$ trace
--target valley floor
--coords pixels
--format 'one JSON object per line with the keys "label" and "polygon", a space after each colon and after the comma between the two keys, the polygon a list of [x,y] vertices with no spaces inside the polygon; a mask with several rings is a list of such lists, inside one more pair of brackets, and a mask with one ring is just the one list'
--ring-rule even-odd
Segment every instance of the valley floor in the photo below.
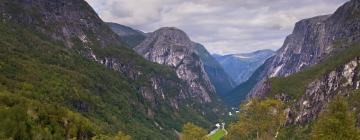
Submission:
{"label": "valley floor", "polygon": [[208,136],[210,139],[211,140],[221,140],[227,133],[227,131],[223,128],[218,128],[210,132]]}

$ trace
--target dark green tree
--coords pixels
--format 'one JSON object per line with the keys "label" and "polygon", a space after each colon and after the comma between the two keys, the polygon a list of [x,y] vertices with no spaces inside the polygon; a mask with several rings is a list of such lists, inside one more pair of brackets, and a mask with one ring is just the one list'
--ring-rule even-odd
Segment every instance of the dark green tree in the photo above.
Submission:
{"label": "dark green tree", "polygon": [[350,112],[348,105],[345,99],[341,97],[336,97],[329,105],[325,111],[321,113],[314,125],[313,132],[312,130],[311,135],[312,139],[317,140],[359,140],[360,138],[360,133],[359,129],[355,126],[356,122],[355,115],[354,113]]}
{"label": "dark green tree", "polygon": [[183,127],[183,128],[180,139],[183,140],[209,140],[207,136],[205,135],[207,135],[207,131],[204,129],[191,123],[186,123]]}
{"label": "dark green tree", "polygon": [[246,140],[273,140],[276,136],[280,128],[282,127],[285,120],[285,114],[283,110],[284,107],[281,101],[271,99],[261,100],[253,99],[248,102],[241,105],[241,110],[239,114],[239,121],[235,123],[231,124],[228,130],[228,135],[224,136],[226,140],[239,140],[237,139]]}

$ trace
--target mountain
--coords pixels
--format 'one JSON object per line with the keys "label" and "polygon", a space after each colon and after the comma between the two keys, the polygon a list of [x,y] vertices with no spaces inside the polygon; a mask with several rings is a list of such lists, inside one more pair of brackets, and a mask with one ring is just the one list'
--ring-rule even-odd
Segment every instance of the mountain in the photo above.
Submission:
{"label": "mountain", "polygon": [[251,95],[262,95],[267,91],[264,91],[264,83],[265,79],[273,77],[286,77],[294,73],[298,72],[321,62],[328,57],[335,53],[343,50],[360,39],[357,19],[358,7],[359,1],[353,0],[340,7],[334,14],[330,15],[320,16],[300,21],[296,23],[293,33],[287,37],[283,45],[277,52],[272,61],[269,61],[268,67],[265,72],[267,76],[257,85],[251,93]]}
{"label": "mountain", "polygon": [[[327,16],[322,16],[304,20],[297,23],[293,34],[289,36],[283,47],[279,50],[278,54],[274,59],[270,68],[270,77],[274,77],[285,76],[285,78],[273,78],[265,83],[265,91],[269,94],[284,99],[295,100],[294,107],[290,110],[292,114],[291,123],[304,123],[314,119],[318,114],[335,95],[346,95],[351,94],[352,90],[358,89],[358,66],[360,54],[360,25],[359,21],[360,7],[360,0],[351,0],[339,8],[334,14]],[[300,72],[290,75],[288,74],[300,71]],[[292,59],[292,61],[287,60]]]}
{"label": "mountain", "polygon": [[173,28],[164,27],[155,31],[148,36],[144,41],[134,48],[138,53],[144,56],[147,60],[161,64],[169,66],[175,70],[179,78],[184,80],[190,88],[193,93],[193,96],[199,96],[203,102],[212,102],[215,98],[215,89],[211,83],[205,71],[202,63],[199,57],[195,53],[193,48],[195,45],[188,37],[183,31]]}
{"label": "mountain", "polygon": [[339,7],[334,14],[330,15],[316,17],[299,21],[296,25],[292,34],[288,36],[283,45],[277,52],[275,56],[267,60],[263,66],[258,71],[261,76],[259,81],[250,93],[250,97],[266,97],[279,99],[286,104],[286,130],[282,131],[287,135],[286,139],[296,139],[298,135],[307,136],[311,129],[312,124],[318,119],[319,113],[323,112],[334,98],[342,96],[357,119],[356,126],[359,125],[359,103],[358,92],[360,80],[359,78],[360,54],[360,16],[360,0],[352,0]]}
{"label": "mountain", "polygon": [[[207,128],[222,115],[224,111],[221,107],[221,103],[214,98],[197,94],[193,88],[189,89],[188,84],[178,77],[175,71],[165,66],[149,62],[126,45],[118,35],[113,32],[106,23],[102,21],[91,7],[84,0],[64,0],[60,1],[36,0],[1,0],[0,5],[0,89],[0,139],[90,139],[94,137],[106,139],[120,132],[130,135],[135,139],[178,139],[176,132],[181,130],[181,125],[187,122],[193,122]],[[214,91],[212,87],[203,90]]]}
{"label": "mountain", "polygon": [[192,42],[186,33],[176,28],[170,27],[163,27],[149,34],[149,35],[144,41],[134,48],[136,51],[150,61],[169,66],[175,70],[179,78],[184,80],[190,88],[193,93],[193,96],[198,96],[202,97],[204,102],[210,102],[218,100],[215,89],[208,75],[205,70],[204,64],[211,64],[208,62],[214,62],[213,60],[208,58],[210,55],[205,54],[209,54],[202,46],[196,43]]}
{"label": "mountain", "polygon": [[233,78],[233,79],[236,83],[236,85],[238,85],[248,80],[250,77],[255,71],[258,68],[263,64],[265,60],[272,56],[275,52],[271,50],[261,50],[254,52],[250,53],[236,54],[224,55],[224,56],[217,54],[213,55],[216,60],[220,63],[225,70],[228,75]]}
{"label": "mountain", "polygon": [[120,36],[121,40],[127,44],[130,48],[133,48],[139,44],[146,38],[146,34],[143,32],[139,30],[136,30],[127,26],[125,26],[120,24],[114,23],[107,23],[110,27],[116,34]]}
{"label": "mountain", "polygon": [[[223,95],[229,91],[233,88],[235,84],[234,83],[225,72],[221,65],[215,60],[205,48],[204,46],[198,43],[194,43],[194,52],[198,55],[200,59],[203,63],[205,71],[207,74],[217,93],[221,95]],[[108,23],[114,32],[118,34],[125,42],[130,42],[129,45],[132,48],[144,41],[146,37],[146,34],[138,30],[136,30],[126,26],[114,23]]]}

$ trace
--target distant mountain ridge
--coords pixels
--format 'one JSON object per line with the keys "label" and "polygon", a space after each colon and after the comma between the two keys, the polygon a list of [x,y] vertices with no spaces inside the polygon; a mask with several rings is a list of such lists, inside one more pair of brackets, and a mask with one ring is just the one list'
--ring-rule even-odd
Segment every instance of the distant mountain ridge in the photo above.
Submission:
{"label": "distant mountain ridge", "polygon": [[258,68],[256,70],[251,76],[249,79],[237,86],[232,90],[227,93],[223,98],[224,101],[228,106],[238,108],[240,104],[247,100],[248,96],[250,92],[257,83],[261,81],[264,76],[265,76],[263,72],[266,67],[266,62],[270,60],[268,60]]}
{"label": "distant mountain ridge", "polygon": [[275,52],[271,50],[259,50],[251,53],[233,54],[225,55],[213,54],[213,56],[222,66],[226,72],[236,83],[238,85],[244,82],[249,79],[249,77],[253,74],[256,69],[262,65],[265,61],[267,59],[275,54]]}
{"label": "distant mountain ridge", "polygon": [[130,27],[115,23],[108,22],[110,23],[107,23],[114,32],[121,37],[121,40],[127,44],[130,48],[133,48],[142,42],[146,38],[146,34],[143,32],[139,30],[134,29]]}

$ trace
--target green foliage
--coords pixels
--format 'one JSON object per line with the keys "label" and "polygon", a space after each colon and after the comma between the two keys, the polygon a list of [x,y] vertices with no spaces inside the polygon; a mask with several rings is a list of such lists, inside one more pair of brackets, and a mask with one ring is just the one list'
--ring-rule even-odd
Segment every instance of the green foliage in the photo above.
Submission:
{"label": "green foliage", "polygon": [[294,99],[298,99],[304,92],[305,94],[306,87],[309,83],[318,78],[333,70],[339,66],[348,62],[358,56],[360,56],[360,45],[356,44],[355,44],[350,47],[329,57],[323,62],[314,66],[297,73],[289,76],[285,78],[282,77],[278,77],[270,79],[271,88],[269,96],[273,97],[275,94],[284,93],[294,98]]}
{"label": "green foliage", "polygon": [[[148,117],[147,112],[151,107],[151,103],[144,99],[138,91],[139,87],[145,87],[152,84],[149,82],[150,76],[159,75],[169,80],[174,81],[178,80],[175,73],[168,68],[154,63],[150,63],[143,59],[134,52],[118,46],[112,46],[102,49],[98,47],[94,50],[101,57],[108,55],[128,63],[143,73],[142,77],[135,81],[130,79],[118,72],[109,69],[102,65],[87,59],[80,55],[80,50],[73,48],[66,48],[62,43],[52,41],[42,34],[20,26],[7,24],[0,21],[0,92],[9,92],[19,97],[23,97],[32,102],[47,104],[50,106],[62,107],[69,112],[77,112],[81,118],[85,118],[91,122],[91,127],[98,132],[97,136],[110,136],[120,131],[130,135],[135,139],[176,139],[176,135],[173,130],[174,128],[180,131],[182,123],[189,121],[196,121],[203,126],[207,126],[211,123],[194,110],[198,109],[195,103],[193,107],[180,106],[180,111],[172,109],[169,102],[161,102],[156,106],[161,106],[161,109],[154,109],[155,117]],[[175,96],[178,92],[180,87],[173,85],[168,85],[167,81],[163,81],[165,86],[164,91],[169,98]],[[61,129],[61,123],[59,123],[59,127],[55,127],[53,133],[63,134]],[[53,109],[55,115],[61,114],[61,110],[57,109]],[[161,130],[156,126],[154,122],[160,124],[163,129]],[[26,109],[24,105],[18,108]],[[25,130],[33,131],[31,127]],[[13,119],[8,123],[15,123]],[[43,130],[46,137],[47,130]],[[0,135],[6,132],[0,131]],[[90,131],[92,135],[96,131]],[[6,137],[11,136],[6,133]]]}
{"label": "green foliage", "polygon": [[182,132],[180,138],[180,140],[209,140],[209,138],[205,135],[207,135],[207,131],[202,128],[191,123],[186,123],[183,127]]}
{"label": "green foliage", "polygon": [[310,134],[312,129],[312,123],[308,123],[310,124],[302,125],[291,125],[281,128],[278,135],[277,140],[310,140]]}
{"label": "green foliage", "polygon": [[314,127],[312,133],[311,132],[312,139],[317,140],[359,140],[360,138],[360,129],[355,127],[355,118],[354,113],[352,113],[349,109],[349,107],[345,99],[340,97],[337,97],[330,103],[328,107],[325,111],[321,113],[314,125]]}
{"label": "green foliage", "polygon": [[[316,121],[309,123],[305,125],[292,125],[282,128],[279,134],[278,140],[309,140],[313,138],[315,133],[320,133],[319,131],[320,127],[322,130],[327,132],[320,132],[322,133],[330,133],[325,135],[331,135],[331,133],[336,133],[332,135],[338,135],[338,134],[343,132],[336,132],[340,129],[344,129],[342,125],[350,125],[348,127],[356,127],[360,126],[359,122],[360,118],[360,97],[359,90],[352,91],[348,91],[344,90],[342,94],[349,95],[345,97],[337,97],[333,99],[335,101],[330,102],[328,106],[325,111],[320,114]],[[344,115],[340,117],[341,119],[336,118],[336,114],[339,115]],[[351,122],[347,124],[341,121],[348,121]],[[318,130],[314,130],[315,123],[317,128]],[[320,136],[315,139],[321,139]],[[337,123],[341,123],[341,125],[335,124]],[[337,140],[341,138],[335,137]],[[327,139],[326,137],[322,139]]]}
{"label": "green foliage", "polygon": [[[277,94],[284,93],[290,96],[295,101],[304,94],[307,86],[310,83],[316,79],[320,78],[326,74],[334,70],[341,65],[346,63],[359,56],[360,52],[360,45],[355,44],[347,48],[342,48],[336,47],[336,49],[341,50],[333,54],[327,58],[321,63],[294,74],[284,78],[280,77],[270,79],[271,90],[268,95],[272,97]],[[285,127],[281,129],[278,139],[286,139],[302,140],[311,139],[315,130],[313,132],[313,123],[302,126],[297,125]],[[356,108],[360,107],[360,97],[357,97],[356,94],[351,94],[351,98],[348,98],[348,102],[351,107],[355,109],[356,114],[360,113]],[[341,41],[335,42],[335,46],[341,46]],[[356,115],[357,118],[360,118],[359,115]],[[345,92],[344,90],[340,92]],[[319,118],[318,120],[323,120]],[[358,124],[358,121],[355,122]]]}
{"label": "green foliage", "polygon": [[121,132],[118,132],[118,133],[114,138],[113,140],[131,140],[131,136],[125,134]]}
{"label": "green foliage", "polygon": [[94,137],[92,137],[92,140],[132,140],[131,136],[125,134],[121,132],[119,132],[114,136],[102,135],[98,135]]}
{"label": "green foliage", "polygon": [[348,104],[349,102],[349,107],[351,110],[355,115],[356,121],[356,126],[359,127],[360,125],[360,90],[354,90],[356,91],[351,91],[350,95],[347,98]]}
{"label": "green foliage", "polygon": [[241,110],[239,114],[239,121],[235,123],[231,124],[228,130],[228,134],[225,137],[226,140],[236,140],[240,139],[245,140],[272,140],[283,125],[285,120],[284,106],[281,101],[271,99],[261,100],[256,99],[252,99],[247,103],[241,104]]}
{"label": "green foliage", "polygon": [[9,93],[0,92],[0,139],[32,139],[36,140],[47,139],[68,139],[72,138],[81,139],[86,139],[91,137],[95,135],[97,131],[92,123],[88,119],[77,113],[71,111],[65,108],[45,103],[41,103],[36,101],[27,99],[19,96],[15,94]]}

